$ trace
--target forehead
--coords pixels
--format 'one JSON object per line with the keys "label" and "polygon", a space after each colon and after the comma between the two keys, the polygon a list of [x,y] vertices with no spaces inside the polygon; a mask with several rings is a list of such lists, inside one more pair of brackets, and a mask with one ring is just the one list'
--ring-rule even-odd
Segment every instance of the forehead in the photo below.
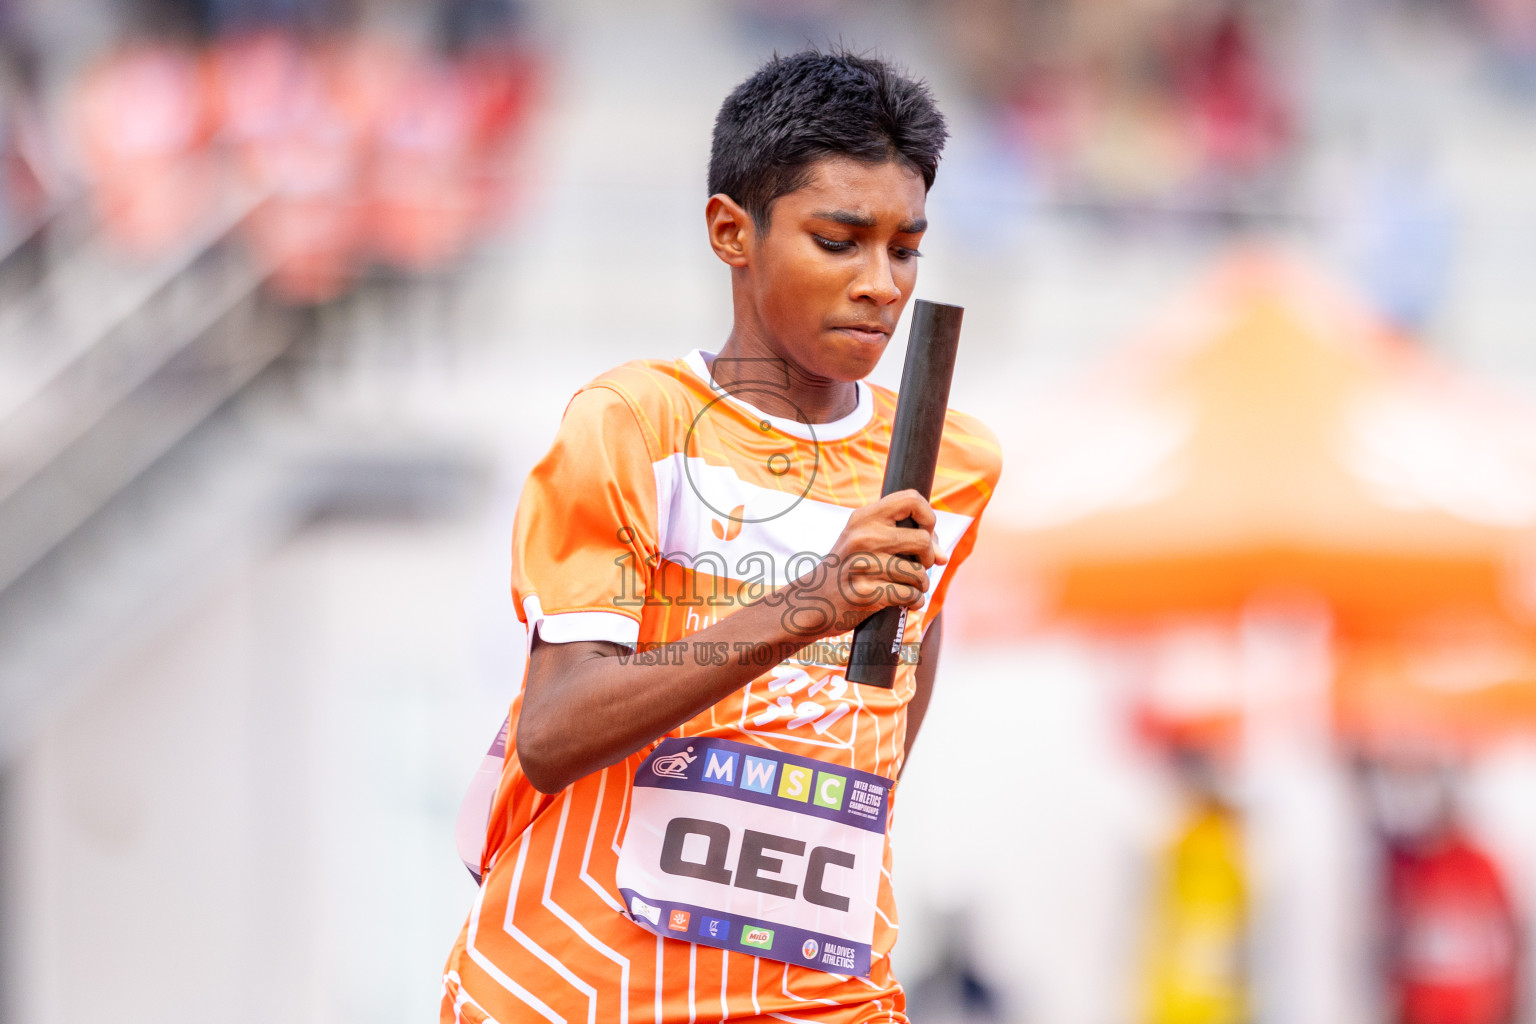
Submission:
{"label": "forehead", "polygon": [[776,204],[777,209],[803,216],[824,212],[849,212],[873,217],[877,221],[912,222],[924,220],[926,191],[921,175],[908,165],[898,160],[869,163],[838,155],[819,158],[810,167],[810,180],[800,189],[780,197]]}

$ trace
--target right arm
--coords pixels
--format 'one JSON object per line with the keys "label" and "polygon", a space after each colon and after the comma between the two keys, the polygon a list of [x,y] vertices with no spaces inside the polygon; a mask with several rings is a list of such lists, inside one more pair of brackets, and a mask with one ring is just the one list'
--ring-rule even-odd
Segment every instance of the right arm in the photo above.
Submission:
{"label": "right arm", "polygon": [[[800,579],[662,650],[671,657],[627,658],[624,646],[600,641],[552,643],[533,636],[517,735],[517,754],[526,778],[540,792],[555,793],[593,771],[615,764],[704,711],[763,673],[762,666],[737,655],[738,644],[770,644],[776,664],[818,639],[839,633],[880,608],[896,604],[920,605],[929,578],[895,555],[914,555],[925,569],[947,560],[932,534],[936,519],[927,501],[914,491],[902,491],[853,512],[828,558]],[[691,655],[695,643],[723,644],[731,654],[726,665],[702,664]],[[909,515],[918,525],[913,529],[895,525]]]}

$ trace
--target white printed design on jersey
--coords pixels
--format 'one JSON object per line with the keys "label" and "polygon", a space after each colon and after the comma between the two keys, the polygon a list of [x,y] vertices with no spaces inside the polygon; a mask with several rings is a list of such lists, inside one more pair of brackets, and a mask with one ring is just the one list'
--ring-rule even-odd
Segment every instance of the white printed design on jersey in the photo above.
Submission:
{"label": "white printed design on jersey", "polygon": [[[677,453],[653,463],[657,496],[657,530],[662,557],[683,566],[740,582],[762,581],[771,587],[781,586],[807,573],[831,550],[854,509],[805,497],[780,514],[754,522],[754,509],[785,510],[786,494],[742,480],[731,468],[709,464],[700,458]],[[973,521],[972,517],[936,509],[936,537],[944,550],[952,550]],[[732,520],[719,536],[711,523],[721,517],[715,510],[739,510],[740,521]],[[946,566],[935,566],[928,571],[931,595],[943,576]]]}
{"label": "white printed design on jersey", "polygon": [[770,671],[764,694],[758,692],[765,678],[754,679],[744,703],[739,727],[746,732],[784,738],[825,747],[852,750],[856,741],[858,717],[854,712],[863,704],[857,701],[857,688],[849,685],[841,669],[781,664]]}

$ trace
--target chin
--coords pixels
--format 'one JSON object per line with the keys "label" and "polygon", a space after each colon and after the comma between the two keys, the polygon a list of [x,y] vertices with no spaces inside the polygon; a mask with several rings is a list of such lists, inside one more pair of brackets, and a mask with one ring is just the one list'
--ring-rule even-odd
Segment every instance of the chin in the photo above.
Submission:
{"label": "chin", "polygon": [[852,342],[840,335],[835,344],[829,345],[818,371],[832,379],[848,382],[857,381],[867,377],[877,366],[888,344],[888,340],[879,344]]}

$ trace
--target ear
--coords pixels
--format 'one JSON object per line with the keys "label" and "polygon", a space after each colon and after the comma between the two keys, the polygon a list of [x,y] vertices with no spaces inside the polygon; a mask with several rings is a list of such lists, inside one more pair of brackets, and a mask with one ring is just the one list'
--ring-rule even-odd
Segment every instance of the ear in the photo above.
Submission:
{"label": "ear", "polygon": [[722,192],[709,197],[705,209],[707,230],[710,244],[718,258],[731,267],[740,268],[746,266],[754,238],[755,226],[749,214],[734,200]]}

